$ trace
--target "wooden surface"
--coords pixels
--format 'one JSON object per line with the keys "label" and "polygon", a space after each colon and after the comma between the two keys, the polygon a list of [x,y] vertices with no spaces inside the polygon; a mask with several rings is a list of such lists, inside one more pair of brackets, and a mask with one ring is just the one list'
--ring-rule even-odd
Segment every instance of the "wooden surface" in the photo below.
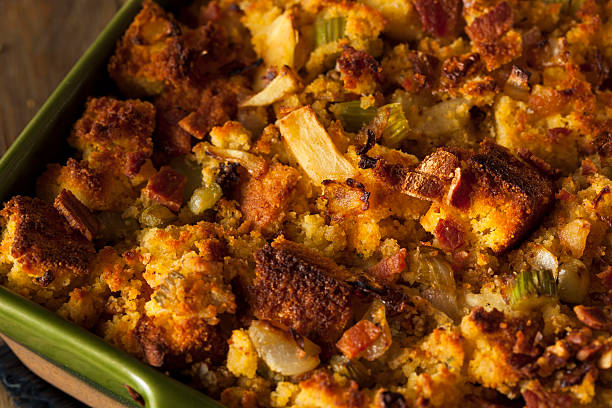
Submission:
{"label": "wooden surface", "polygon": [[[4,153],[13,141],[72,66],[96,37],[120,7],[124,0],[0,0],[0,154]],[[0,408],[12,407],[4,389],[0,385]]]}
{"label": "wooden surface", "polygon": [[124,0],[0,0],[0,154],[4,152],[80,56],[96,37],[122,4]]}

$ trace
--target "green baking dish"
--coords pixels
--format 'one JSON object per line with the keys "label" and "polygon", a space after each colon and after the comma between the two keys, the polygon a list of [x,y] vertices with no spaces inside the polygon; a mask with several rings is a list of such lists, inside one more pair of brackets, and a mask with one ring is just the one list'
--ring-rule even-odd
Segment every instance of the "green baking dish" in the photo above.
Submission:
{"label": "green baking dish", "polygon": [[[176,407],[222,407],[218,402],[146,365],[133,357],[111,346],[95,335],[62,319],[38,305],[0,287],[0,332],[47,360],[90,384],[97,389],[128,406],[139,406],[134,399],[139,394],[147,407],[155,408]],[[65,140],[71,126],[83,109],[87,96],[100,92],[106,94],[114,92],[112,83],[106,74],[106,64],[114,49],[115,44],[140,9],[141,0],[128,0],[73,68],[0,160],[0,199],[4,202],[17,193],[32,194],[36,176],[41,173],[46,163],[62,161],[68,146]],[[132,396],[128,391],[128,387],[132,389]]]}

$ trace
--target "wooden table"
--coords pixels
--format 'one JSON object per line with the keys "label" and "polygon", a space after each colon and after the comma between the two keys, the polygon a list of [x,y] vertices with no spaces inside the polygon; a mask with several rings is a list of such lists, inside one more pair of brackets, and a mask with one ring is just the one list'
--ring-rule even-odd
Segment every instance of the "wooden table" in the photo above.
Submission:
{"label": "wooden table", "polygon": [[[125,0],[0,0],[0,154],[4,153],[9,146],[77,60],[105,26]],[[0,408],[11,407],[6,391],[0,387]]]}

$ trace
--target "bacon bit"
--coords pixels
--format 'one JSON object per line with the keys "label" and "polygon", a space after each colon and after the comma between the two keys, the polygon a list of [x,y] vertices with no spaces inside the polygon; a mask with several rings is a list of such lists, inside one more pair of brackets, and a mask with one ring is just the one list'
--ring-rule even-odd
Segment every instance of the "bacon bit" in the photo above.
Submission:
{"label": "bacon bit", "polygon": [[470,207],[471,203],[470,195],[471,196],[473,186],[476,181],[472,173],[468,171],[463,171],[458,167],[455,171],[455,176],[451,182],[447,196],[447,203],[459,209],[466,210]]}
{"label": "bacon bit", "polygon": [[459,18],[460,0],[415,0],[414,4],[419,16],[424,29],[433,34],[439,37],[444,37],[452,34],[455,30]]}
{"label": "bacon bit", "polygon": [[518,156],[539,170],[543,173],[550,176],[555,176],[560,172],[556,169],[553,169],[551,165],[544,160],[533,153],[527,149],[523,148],[518,148],[517,151]]}
{"label": "bacon bit", "polygon": [[459,225],[452,220],[448,219],[440,219],[434,231],[434,235],[437,239],[444,250],[450,251],[454,251],[465,244],[465,234]]}
{"label": "bacon bit", "polygon": [[401,186],[401,191],[407,194],[418,198],[438,201],[442,200],[444,195],[445,185],[440,178],[431,175],[414,172],[408,172]]}
{"label": "bacon bit", "polygon": [[468,35],[473,41],[483,43],[493,43],[512,27],[513,17],[511,8],[507,2],[503,1],[490,11],[476,18],[465,30]]}
{"label": "bacon bit", "polygon": [[382,408],[409,408],[403,395],[399,393],[386,390],[382,391],[382,389],[379,393],[379,406]]}
{"label": "bacon bit", "polygon": [[369,199],[370,193],[365,190],[365,186],[351,178],[344,183],[333,180],[324,180],[322,183],[325,189],[323,196],[327,201],[327,212],[333,221],[340,221],[349,216],[353,216],[365,211],[369,208]]}
{"label": "bacon bit", "polygon": [[163,338],[163,332],[161,328],[154,325],[150,319],[146,318],[142,318],[137,324],[135,332],[136,338],[141,347],[146,362],[154,367],[160,367],[163,365],[165,357],[168,351],[168,347]]}
{"label": "bacon bit", "polygon": [[598,168],[592,160],[588,158],[584,158],[586,159],[582,160],[581,167],[581,174],[584,175],[592,175],[598,173],[599,169]]}
{"label": "bacon bit", "polygon": [[357,357],[375,342],[382,334],[382,330],[373,323],[367,320],[361,320],[346,331],[344,333],[340,339],[336,344],[336,346],[347,358],[352,359]]}
{"label": "bacon bit", "polygon": [[375,265],[371,267],[367,270],[367,273],[374,277],[378,281],[386,285],[391,285],[397,281],[402,271],[405,269],[406,265],[407,250],[403,247],[395,254],[384,258]]}
{"label": "bacon bit", "polygon": [[55,200],[54,205],[58,212],[64,216],[72,228],[80,232],[88,241],[92,241],[96,235],[99,227],[99,224],[97,220],[85,205],[76,198],[70,190],[63,189]]}
{"label": "bacon bit", "polygon": [[407,170],[399,164],[391,164],[382,159],[378,159],[374,171],[375,176],[381,181],[389,186],[394,189],[400,190],[405,179],[407,175]]}
{"label": "bacon bit", "polygon": [[562,127],[558,127],[556,128],[552,128],[547,130],[547,133],[549,137],[553,143],[559,143],[561,142],[571,134],[571,130],[567,128]]}
{"label": "bacon bit", "polygon": [[562,188],[557,194],[556,192],[555,198],[558,200],[570,202],[574,200],[577,196],[573,194]]}
{"label": "bacon bit", "polygon": [[181,206],[183,198],[183,194],[187,181],[185,176],[177,172],[168,166],[163,166],[149,181],[143,192],[145,196],[154,201],[167,207],[177,213]]}
{"label": "bacon bit", "polygon": [[355,89],[361,78],[368,75],[375,81],[378,83],[382,82],[382,69],[374,57],[363,51],[359,51],[349,46],[345,46],[341,54],[337,60],[337,67],[343,76],[344,84],[346,89]]}
{"label": "bacon bit", "polygon": [[607,288],[612,290],[612,266],[608,265],[604,268],[604,270],[603,271],[596,275],[602,282]]}
{"label": "bacon bit", "polygon": [[578,319],[587,326],[595,330],[608,330],[612,329],[612,324],[610,321],[598,307],[590,307],[582,305],[574,306],[574,311]]}
{"label": "bacon bit", "polygon": [[448,79],[453,86],[459,84],[464,78],[475,74],[482,69],[482,64],[480,54],[476,53],[469,53],[464,55],[451,57],[444,61],[442,68],[442,72],[447,79]]}
{"label": "bacon bit", "polygon": [[612,133],[604,131],[597,137],[594,143],[598,152],[600,156],[605,157],[612,156]]}

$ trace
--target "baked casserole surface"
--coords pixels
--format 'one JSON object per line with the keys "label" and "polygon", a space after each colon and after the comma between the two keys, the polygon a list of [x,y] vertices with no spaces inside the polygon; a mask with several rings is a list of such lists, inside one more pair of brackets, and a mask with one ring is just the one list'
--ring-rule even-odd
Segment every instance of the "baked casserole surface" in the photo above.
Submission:
{"label": "baked casserole surface", "polygon": [[104,338],[109,343],[232,407],[611,407],[612,395],[612,1],[596,0],[309,0],[197,1],[173,14],[148,0],[118,43],[107,70],[117,87],[104,96],[90,97],[67,138],[72,154],[65,162],[49,164],[36,183],[36,197],[14,196],[1,209],[0,278],[3,285]]}

